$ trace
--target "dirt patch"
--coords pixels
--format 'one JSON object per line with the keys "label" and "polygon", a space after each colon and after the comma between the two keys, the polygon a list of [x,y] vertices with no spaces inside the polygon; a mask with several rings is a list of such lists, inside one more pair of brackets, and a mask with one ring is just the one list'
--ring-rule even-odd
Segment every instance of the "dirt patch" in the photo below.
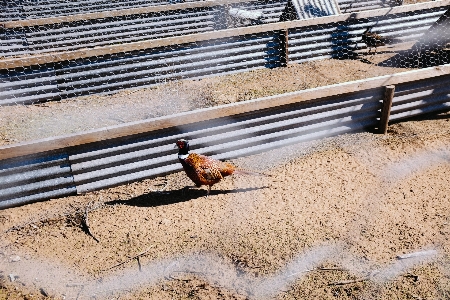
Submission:
{"label": "dirt patch", "polygon": [[[449,266],[450,204],[450,146],[449,113],[390,126],[388,135],[354,134],[284,148],[234,161],[237,165],[269,173],[274,176],[236,176],[228,178],[213,187],[211,195],[205,198],[206,189],[184,191],[184,187],[192,184],[182,172],[83,195],[63,198],[0,211],[0,230],[2,234],[0,250],[2,285],[0,296],[35,299],[48,297],[72,299],[106,298],[137,299],[313,299],[444,299],[450,296]],[[87,206],[90,232],[100,241],[86,233],[82,222]],[[399,259],[403,254],[416,254],[409,258]]]}
{"label": "dirt patch", "polygon": [[[450,297],[449,224],[450,114],[440,114],[393,125],[386,136],[367,133],[347,135],[284,148],[232,161],[243,168],[266,172],[273,176],[232,176],[214,186],[208,198],[204,189],[185,189],[191,182],[182,172],[91,193],[32,204],[0,211],[0,299],[261,299],[444,299]],[[376,64],[396,54],[388,50],[374,55],[364,55],[355,60],[325,60],[300,64],[274,70],[261,70],[200,80],[173,82],[150,89],[127,91],[108,96],[93,96],[26,106],[0,107],[0,145],[78,132],[185,111],[303,89],[400,72],[407,69],[382,67]]]}

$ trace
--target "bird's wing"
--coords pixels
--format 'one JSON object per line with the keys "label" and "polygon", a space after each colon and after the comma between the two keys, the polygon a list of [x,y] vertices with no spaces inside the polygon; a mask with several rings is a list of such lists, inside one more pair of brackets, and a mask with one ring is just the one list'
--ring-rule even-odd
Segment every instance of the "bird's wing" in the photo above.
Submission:
{"label": "bird's wing", "polygon": [[219,166],[221,162],[206,156],[194,153],[191,153],[186,160],[187,164],[188,163],[194,168],[197,175],[200,178],[207,181],[217,181],[222,179],[223,177],[221,174]]}

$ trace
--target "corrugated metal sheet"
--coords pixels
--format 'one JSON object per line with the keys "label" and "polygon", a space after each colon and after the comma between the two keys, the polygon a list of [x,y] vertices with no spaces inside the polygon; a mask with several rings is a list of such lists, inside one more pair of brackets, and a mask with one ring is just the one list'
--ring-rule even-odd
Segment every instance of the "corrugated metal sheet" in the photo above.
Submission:
{"label": "corrugated metal sheet", "polygon": [[278,35],[271,33],[255,34],[255,35],[213,40],[176,46],[169,48],[161,48],[114,55],[103,57],[97,57],[76,61],[64,62],[55,66],[62,98],[95,93],[109,93],[127,88],[152,85],[166,81],[187,78],[199,78],[216,74],[222,74],[267,67],[275,67],[279,62],[279,48],[277,44]]}
{"label": "corrugated metal sheet", "polygon": [[[112,1],[104,0],[79,0],[71,1],[49,0],[2,0],[0,7],[5,8],[4,13],[0,15],[0,21],[25,20],[25,19],[44,18],[52,16],[62,16],[78,14],[89,13],[140,7],[171,4],[181,2],[176,0],[116,0]],[[185,1],[189,3],[194,1]]]}
{"label": "corrugated metal sheet", "polygon": [[355,47],[366,47],[361,41],[361,35],[368,26],[373,26],[372,31],[394,40],[394,43],[398,43],[416,40],[448,9],[444,7],[385,16],[366,19],[359,19],[352,22],[333,23],[317,26],[289,30],[289,61],[300,62],[316,59],[351,56]]}
{"label": "corrugated metal sheet", "polygon": [[67,23],[51,24],[43,26],[29,27],[24,28],[29,49],[33,53],[39,53],[53,51],[61,51],[74,50],[89,47],[101,46],[122,43],[136,42],[144,40],[153,39],[197,33],[215,30],[215,19],[219,18],[218,14],[221,13],[216,9],[207,7],[198,9],[181,10],[166,12],[135,15],[82,21]]}
{"label": "corrugated metal sheet", "polygon": [[400,84],[396,86],[391,112],[390,120],[395,121],[414,116],[433,112],[446,111],[450,109],[450,87],[449,85],[450,79],[449,75],[436,78],[429,79],[408,83]]}
{"label": "corrugated metal sheet", "polygon": [[335,15],[339,14],[339,8],[334,0],[288,0],[288,2],[285,9],[280,17],[280,21],[287,21],[307,19]]}
{"label": "corrugated metal sheet", "polygon": [[258,11],[262,12],[262,17],[261,19],[262,23],[271,23],[278,22],[282,13],[286,6],[288,0],[268,0],[264,1],[255,1],[243,3],[236,4],[232,4],[231,7],[243,9],[251,11]]}
{"label": "corrugated metal sheet", "polygon": [[362,130],[367,127],[374,127],[378,122],[383,94],[383,89],[379,88],[341,96],[323,99],[318,102],[296,104],[224,118],[193,124],[129,138],[107,143],[103,142],[77,147],[70,151],[70,159],[78,192],[82,193],[181,170],[174,148],[175,141],[180,138],[188,138],[198,153],[207,154],[219,159],[227,159],[260,152],[295,143]]}
{"label": "corrugated metal sheet", "polygon": [[24,157],[0,161],[0,209],[48,199],[61,197],[76,194],[76,190],[71,172],[67,154],[63,153],[42,153],[34,156]]}
{"label": "corrugated metal sheet", "polygon": [[30,53],[24,30],[24,28],[20,28],[8,29],[0,28],[0,58],[5,57],[13,56],[17,55],[18,56],[25,55]]}
{"label": "corrugated metal sheet", "polygon": [[8,105],[25,103],[28,104],[41,101],[54,100],[60,100],[60,92],[57,85],[56,77],[54,68],[50,65],[42,65],[40,66],[4,70],[0,70],[0,105]]}
{"label": "corrugated metal sheet", "polygon": [[[153,13],[87,20],[67,23],[50,24],[39,26],[33,26],[15,29],[8,29],[5,33],[5,51],[0,52],[2,56],[19,55],[27,53],[37,53],[74,50],[89,47],[103,46],[118,43],[125,43],[204,32],[220,29],[225,29],[230,25],[226,15],[226,7],[215,6],[182,10],[166,11]],[[265,2],[252,2],[241,4],[233,4],[234,6],[263,12],[262,23],[278,21],[280,12],[285,7],[285,1],[271,1]]]}
{"label": "corrugated metal sheet", "polygon": [[397,6],[402,5],[403,0],[337,0],[341,13],[347,13],[363,11],[367,10],[383,8]]}
{"label": "corrugated metal sheet", "polygon": [[21,8],[19,4],[19,0],[14,1],[8,0],[0,0],[0,22],[20,19],[24,17],[20,8]]}

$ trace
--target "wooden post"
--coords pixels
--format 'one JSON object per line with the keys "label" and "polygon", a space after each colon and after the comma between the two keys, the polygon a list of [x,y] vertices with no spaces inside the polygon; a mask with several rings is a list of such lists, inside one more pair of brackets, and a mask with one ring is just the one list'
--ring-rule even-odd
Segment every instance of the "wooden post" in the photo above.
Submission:
{"label": "wooden post", "polygon": [[394,85],[390,85],[385,87],[385,92],[383,102],[383,106],[381,112],[379,131],[380,133],[385,134],[387,133],[388,123],[389,121],[391,108],[395,90],[395,86]]}
{"label": "wooden post", "polygon": [[280,53],[280,65],[281,67],[285,67],[287,66],[289,61],[288,54],[288,29],[286,29],[281,31],[279,36],[280,40],[280,48],[281,46]]}

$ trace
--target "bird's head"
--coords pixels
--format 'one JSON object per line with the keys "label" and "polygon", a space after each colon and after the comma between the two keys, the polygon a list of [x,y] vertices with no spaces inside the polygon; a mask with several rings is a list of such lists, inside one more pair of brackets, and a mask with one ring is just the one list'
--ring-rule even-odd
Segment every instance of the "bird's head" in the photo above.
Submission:
{"label": "bird's head", "polygon": [[179,150],[179,154],[188,154],[189,150],[189,145],[188,141],[184,139],[181,139],[176,142],[176,146]]}

